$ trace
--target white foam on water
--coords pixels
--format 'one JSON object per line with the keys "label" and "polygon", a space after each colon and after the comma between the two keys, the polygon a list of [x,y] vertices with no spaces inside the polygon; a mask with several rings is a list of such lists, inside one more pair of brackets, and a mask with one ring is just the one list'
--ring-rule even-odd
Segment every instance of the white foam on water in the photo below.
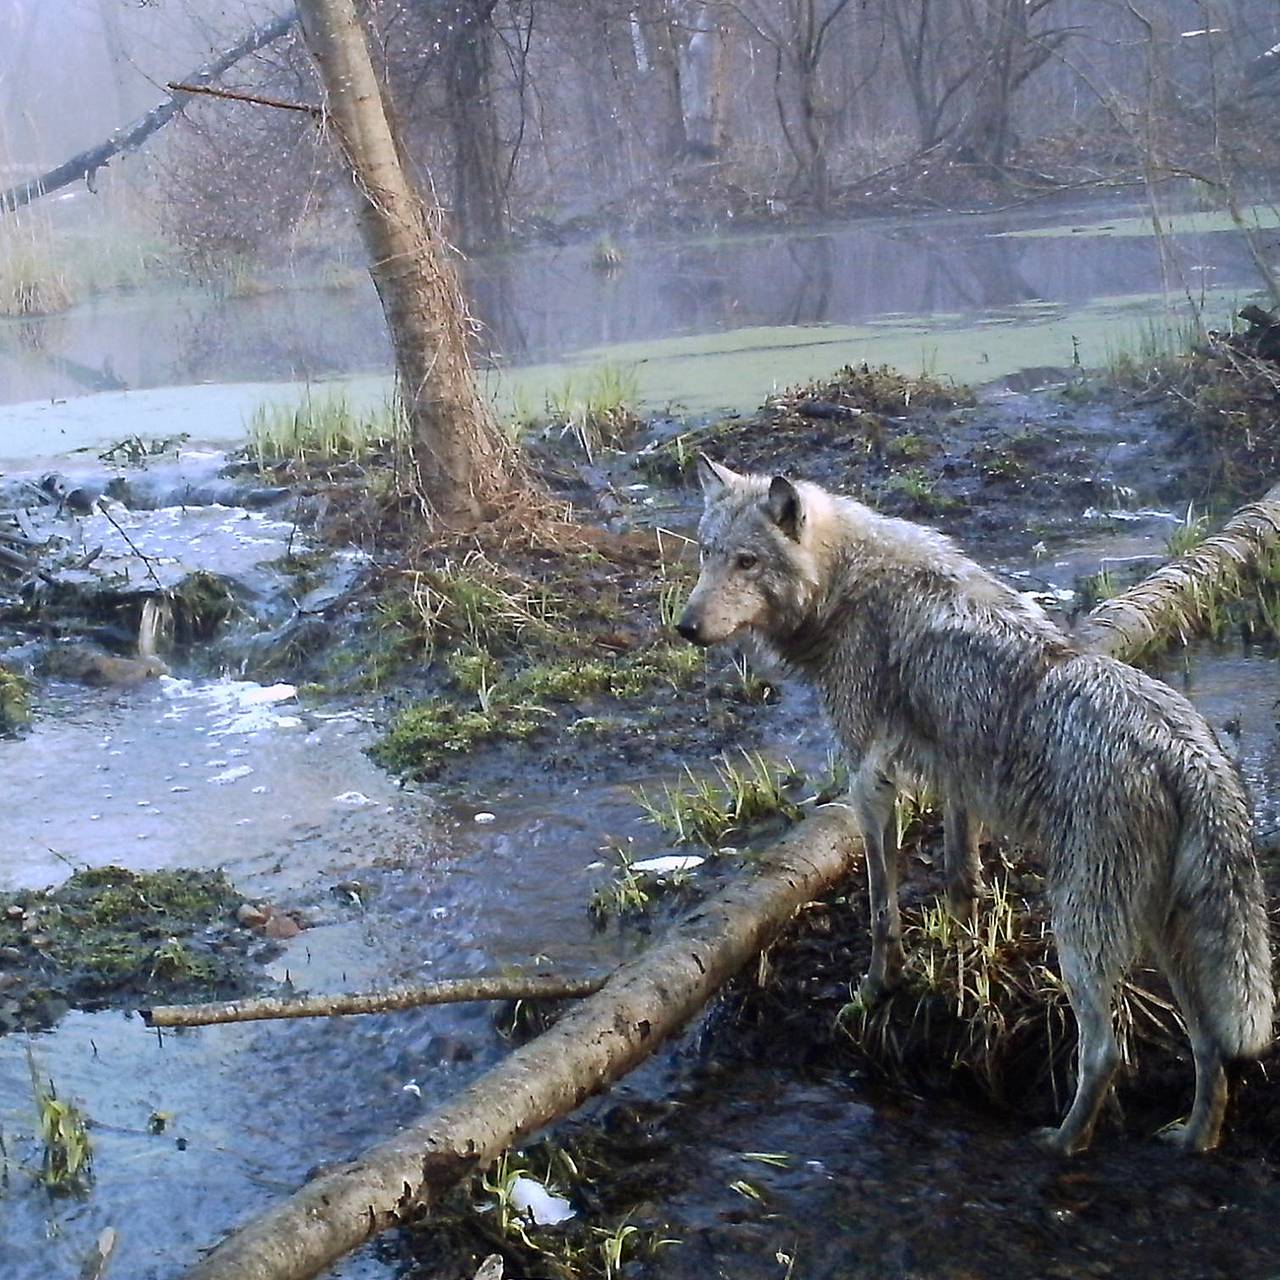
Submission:
{"label": "white foam on water", "polygon": [[163,717],[174,721],[195,713],[210,719],[209,738],[219,739],[234,735],[247,735],[273,729],[295,729],[303,723],[297,715],[279,715],[273,708],[296,699],[296,686],[283,683],[266,686],[251,681],[223,680],[212,682],[201,682],[171,677],[160,677],[161,691],[175,704]]}

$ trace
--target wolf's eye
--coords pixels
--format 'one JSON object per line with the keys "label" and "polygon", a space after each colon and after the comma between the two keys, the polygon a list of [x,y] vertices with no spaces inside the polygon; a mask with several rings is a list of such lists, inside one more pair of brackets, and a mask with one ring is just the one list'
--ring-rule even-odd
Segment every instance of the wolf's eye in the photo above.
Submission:
{"label": "wolf's eye", "polygon": [[740,570],[749,570],[755,567],[758,562],[758,557],[750,553],[742,553],[736,556],[735,561],[736,567]]}

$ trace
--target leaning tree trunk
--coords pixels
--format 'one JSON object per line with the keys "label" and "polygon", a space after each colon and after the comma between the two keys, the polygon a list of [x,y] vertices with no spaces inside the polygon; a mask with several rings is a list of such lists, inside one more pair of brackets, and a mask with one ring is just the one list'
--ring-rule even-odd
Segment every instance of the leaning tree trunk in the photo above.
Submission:
{"label": "leaning tree trunk", "polygon": [[408,416],[417,487],[432,517],[450,526],[465,526],[489,519],[523,487],[518,458],[503,437],[479,389],[468,348],[469,323],[456,269],[441,233],[438,209],[428,210],[403,167],[380,84],[370,59],[365,32],[352,0],[302,0],[297,6],[305,40],[317,65],[326,100],[327,114],[351,174],[357,195],[359,224],[394,347],[399,388]]}
{"label": "leaning tree trunk", "polygon": [[[616,970],[596,995],[586,998],[549,1030],[521,1048],[434,1112],[347,1164],[331,1168],[227,1238],[185,1275],[184,1280],[308,1280],[376,1234],[420,1216],[450,1186],[484,1167],[513,1143],[568,1113],[624,1075],[699,1011],[722,985],[783,931],[797,910],[850,875],[862,848],[850,810],[835,804],[823,808],[780,841],[748,876],[734,881],[676,923],[658,944]],[[1124,657],[1149,649],[1153,639],[1189,626],[1225,580],[1233,584],[1280,548],[1280,489],[1278,484],[1261,500],[1241,510],[1219,535],[1157,572],[1152,578],[1093,611],[1079,634],[1082,646]]]}

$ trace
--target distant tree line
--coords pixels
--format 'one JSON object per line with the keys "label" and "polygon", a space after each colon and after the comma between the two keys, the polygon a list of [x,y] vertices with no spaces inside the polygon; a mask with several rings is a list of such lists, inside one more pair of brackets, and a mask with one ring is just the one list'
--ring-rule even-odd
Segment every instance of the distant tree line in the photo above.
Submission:
{"label": "distant tree line", "polygon": [[[602,220],[704,222],[754,212],[822,216],[862,202],[963,200],[973,182],[1013,198],[1033,187],[1112,181],[1123,175],[1268,173],[1276,160],[1275,113],[1280,103],[1280,7],[1271,0],[571,0],[371,0],[367,17],[408,159],[451,213],[455,238],[470,246]],[[194,237],[253,240],[277,234],[341,189],[306,116],[209,101],[190,104],[162,159],[166,190],[181,226]],[[315,102],[313,72],[296,36],[266,50],[226,78],[236,84]]]}

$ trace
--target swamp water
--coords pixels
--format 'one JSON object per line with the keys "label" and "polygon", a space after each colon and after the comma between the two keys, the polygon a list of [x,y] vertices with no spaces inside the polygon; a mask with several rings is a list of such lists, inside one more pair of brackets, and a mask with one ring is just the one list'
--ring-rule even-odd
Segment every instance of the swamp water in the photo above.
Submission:
{"label": "swamp water", "polygon": [[[374,709],[364,701],[301,703],[283,684],[209,673],[196,662],[172,676],[121,691],[48,684],[29,733],[0,743],[0,889],[56,882],[74,865],[222,867],[248,897],[301,910],[310,927],[284,945],[268,972],[316,992],[471,972],[545,957],[564,970],[605,968],[646,943],[642,929],[596,931],[586,908],[605,841],[635,837],[637,853],[664,850],[623,786],[581,777],[568,795],[477,778],[466,793],[397,785],[366,758]],[[863,1079],[702,1062],[696,1027],[603,1101],[676,1107],[665,1133],[660,1214],[678,1241],[633,1273],[667,1277],[1074,1276],[1162,1270],[1171,1275],[1265,1276],[1274,1272],[1271,1230],[1280,1193],[1268,1162],[1231,1155],[1191,1163],[1151,1143],[1102,1142],[1096,1154],[1066,1166],[1033,1154],[1022,1123],[975,1108],[885,1094]],[[0,1037],[0,1276],[7,1280],[76,1280],[106,1227],[118,1235],[109,1274],[131,1280],[168,1278],[229,1227],[296,1187],[314,1167],[345,1158],[451,1095],[507,1050],[488,1009],[467,1006],[325,1022],[247,1024],[157,1035],[123,1012],[70,1013],[48,1034]],[[866,323],[868,340],[922,321],[880,322],[866,271],[874,271],[880,311],[976,311],[984,321],[956,332],[1015,334],[1044,320],[1008,308],[1085,307],[1112,285],[1139,295],[1153,286],[1149,268],[1126,278],[1113,246],[1099,247],[1091,286],[1084,253],[1069,267],[1034,239],[1019,242],[1021,283],[1006,284],[925,222],[906,239],[894,273],[881,252],[894,236],[860,228],[846,233],[863,251],[826,276],[827,300],[768,311],[778,287],[716,245],[661,249],[685,273],[728,274],[714,320],[705,323],[709,279],[632,298],[568,265],[558,312],[536,259],[509,268],[527,334],[508,348],[531,360],[628,338],[731,347],[758,375],[792,365],[755,325]],[[32,458],[136,432],[230,439],[260,390],[216,387],[156,390],[164,409],[139,421],[150,392],[111,393],[51,406],[78,425],[52,441],[31,403],[0,412],[0,456]],[[138,548],[163,560],[247,576],[268,622],[288,585],[268,566],[295,538],[287,507],[243,512],[223,506],[141,505],[120,517]],[[1231,736],[1254,791],[1264,832],[1280,826],[1280,759],[1274,703],[1280,687],[1273,653],[1202,645],[1163,668]],[[96,1181],[85,1195],[50,1197],[30,1176],[38,1161],[26,1048],[64,1096],[80,1102],[93,1124]],[[1045,560],[1003,554],[1005,571],[1027,573],[1037,588],[1063,591],[1109,556],[1162,555],[1174,514],[1166,510],[1101,531],[1081,513],[1080,539]],[[158,342],[152,367],[164,376],[270,378],[349,372],[363,360],[360,342],[289,365],[245,340],[234,360],[224,350],[202,365]],[[788,698],[777,754],[819,761],[828,741],[803,699]],[[824,328],[783,334],[816,374],[852,357]],[[370,1280],[398,1271],[387,1250],[369,1247],[333,1274]],[[1018,342],[1007,345],[1009,366],[1069,363],[1074,312],[1064,312],[1050,358],[1017,359]],[[77,339],[82,364],[105,330],[132,342],[118,317]],[[775,259],[811,252],[812,236],[771,240]],[[756,386],[706,392],[745,406],[770,388]],[[1238,267],[1235,248],[1208,245],[1225,276]],[[907,273],[906,263],[926,263],[936,293]],[[782,1166],[750,1160],[748,1152],[785,1153]],[[940,342],[932,323],[907,337]],[[762,1194],[758,1201],[732,1186],[745,1180]],[[379,332],[367,309],[360,333]],[[51,390],[23,383],[26,399]]]}

